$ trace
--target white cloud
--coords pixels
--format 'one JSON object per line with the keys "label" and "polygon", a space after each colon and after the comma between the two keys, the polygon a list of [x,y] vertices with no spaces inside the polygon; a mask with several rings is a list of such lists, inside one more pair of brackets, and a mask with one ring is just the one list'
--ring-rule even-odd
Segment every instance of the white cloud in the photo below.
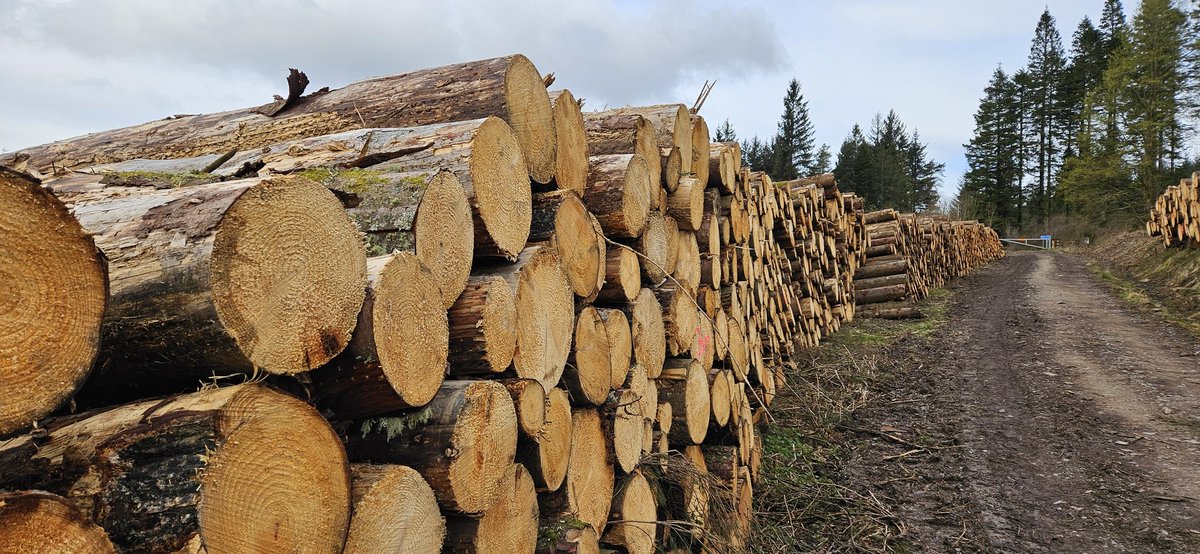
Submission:
{"label": "white cloud", "polygon": [[[675,96],[676,89],[695,90],[705,78],[738,79],[785,67],[786,57],[767,10],[671,0],[628,6],[612,0],[495,2],[460,0],[445,2],[352,1],[196,0],[186,3],[155,0],[68,0],[56,2],[0,1],[0,73],[19,83],[0,88],[0,148],[12,149],[100,129],[132,124],[181,112],[205,112],[259,104],[281,91],[287,67],[302,68],[313,81],[310,87],[337,86],[369,77],[518,52],[527,54],[542,72],[556,72],[556,86],[565,86],[589,100],[590,107],[685,100]],[[754,28],[755,33],[731,33],[717,41],[713,29]]]}

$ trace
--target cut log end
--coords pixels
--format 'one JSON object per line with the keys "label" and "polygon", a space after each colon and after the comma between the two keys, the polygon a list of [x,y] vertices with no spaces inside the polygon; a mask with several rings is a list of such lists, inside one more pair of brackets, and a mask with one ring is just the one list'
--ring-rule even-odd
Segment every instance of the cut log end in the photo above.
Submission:
{"label": "cut log end", "polygon": [[62,203],[33,179],[0,166],[0,243],[0,281],[5,283],[0,292],[0,359],[6,360],[0,366],[0,437],[27,427],[56,408],[71,395],[87,376],[98,351],[100,329],[107,299],[107,272],[104,260],[94,243]]}
{"label": "cut log end", "polygon": [[433,491],[419,473],[407,466],[356,464],[352,466],[353,514],[344,551],[345,554],[366,554],[378,552],[436,552],[441,551],[446,534],[445,520],[440,513]]}
{"label": "cut log end", "polygon": [[669,230],[666,220],[658,211],[652,211],[648,217],[646,225],[638,242],[638,253],[645,257],[640,260],[640,270],[650,285],[656,285],[663,282],[667,276],[670,241],[668,234]]}
{"label": "cut log end", "polygon": [[562,90],[552,103],[554,124],[556,137],[556,158],[554,178],[558,188],[572,190],[582,195],[587,184],[588,170],[588,146],[583,117],[579,104],[569,90]]}
{"label": "cut log end", "polygon": [[218,224],[211,257],[211,280],[215,309],[226,329],[254,366],[275,374],[296,374],[326,363],[348,345],[364,295],[366,280],[365,247],[359,232],[335,196],[326,188],[304,178],[284,177],[263,181],[241,194]]}
{"label": "cut log end", "polygon": [[574,404],[598,406],[606,400],[610,389],[611,379],[610,342],[605,324],[597,308],[586,306],[576,320],[574,342],[571,359],[564,374],[563,381],[572,395]]}
{"label": "cut log end", "polygon": [[585,299],[593,299],[599,292],[604,282],[607,246],[599,224],[576,194],[568,193],[559,205],[555,215],[555,227],[553,241],[573,292],[578,296]]}
{"label": "cut log end", "polygon": [[13,554],[24,553],[69,554],[109,554],[115,551],[105,532],[82,514],[65,499],[57,495],[43,492],[0,493],[0,552]]}
{"label": "cut log end", "polygon": [[626,314],[618,309],[598,309],[599,314],[604,321],[609,346],[610,388],[617,389],[624,383],[629,370],[632,356],[632,339],[630,323]]}
{"label": "cut log end", "polygon": [[474,253],[474,236],[470,205],[459,180],[450,171],[439,171],[428,182],[416,216],[416,254],[431,270],[437,282],[444,310],[453,304],[465,287],[468,279]]}
{"label": "cut log end", "polygon": [[612,504],[611,520],[618,522],[613,524],[603,537],[603,542],[623,547],[630,554],[651,554],[655,552],[656,538],[657,504],[654,493],[647,480],[639,471],[632,474],[619,485]]}
{"label": "cut log end", "polygon": [[516,414],[509,394],[500,384],[487,382],[470,382],[464,389],[462,406],[455,421],[452,442],[454,450],[448,472],[449,480],[455,491],[456,502],[464,513],[481,513],[497,498],[500,491],[497,486],[479,486],[484,483],[501,484],[515,457],[517,427]]}
{"label": "cut log end", "polygon": [[432,273],[417,257],[407,253],[397,253],[390,256],[371,259],[369,273],[374,279],[371,312],[371,338],[375,345],[374,351],[387,380],[406,405],[414,407],[426,404],[434,397],[442,383],[448,358],[448,326],[446,312],[441,303]]}
{"label": "cut log end", "polygon": [[624,176],[624,193],[622,197],[621,211],[626,227],[633,236],[639,235],[643,230],[653,202],[652,195],[657,191],[657,186],[653,181],[648,160],[636,154],[631,157]]}
{"label": "cut log end", "polygon": [[662,315],[662,308],[654,294],[650,289],[643,289],[638,295],[630,313],[634,358],[650,377],[656,377],[661,373],[666,355],[666,342],[665,327]]}
{"label": "cut log end", "polygon": [[545,423],[541,432],[530,441],[522,441],[519,451],[520,460],[529,470],[539,491],[555,491],[561,487],[567,473],[572,437],[572,422],[570,401],[565,389],[554,388],[549,390],[546,396]]}
{"label": "cut log end", "polygon": [[594,529],[603,530],[608,517],[615,477],[614,468],[609,462],[610,458],[601,419],[597,411],[591,408],[573,410],[571,446],[566,482],[560,490],[551,495],[544,495],[540,500],[547,504],[546,515],[553,516],[571,514]]}
{"label": "cut log end", "polygon": [[554,177],[556,162],[556,139],[554,115],[543,79],[532,62],[524,56],[518,54],[509,57],[504,86],[508,117],[508,122],[516,133],[530,178],[538,183],[549,184]]}
{"label": "cut log end", "polygon": [[512,464],[511,469],[501,484],[498,500],[478,518],[453,515],[448,523],[450,534],[446,550],[450,552],[473,553],[509,553],[534,552],[538,537],[539,511],[535,486],[529,472],[520,464]]}
{"label": "cut log end", "polygon": [[349,523],[350,487],[348,464],[341,441],[320,414],[304,402],[265,387],[246,386],[222,407],[217,420],[219,449],[210,455],[201,477],[201,496],[198,512],[201,536],[209,552],[258,551],[287,551],[340,552]]}
{"label": "cut log end", "polygon": [[570,352],[574,327],[574,298],[568,279],[562,268],[559,256],[550,248],[532,247],[521,254],[523,259],[528,255],[528,262],[521,267],[516,298],[517,320],[517,345],[513,361],[519,377],[537,379],[547,389],[553,388],[560,379]]}
{"label": "cut log end", "polygon": [[504,121],[490,116],[479,127],[473,142],[473,152],[470,162],[470,172],[475,205],[487,236],[494,245],[499,255],[513,260],[524,246],[529,234],[532,213],[531,202],[532,193],[518,136]]}

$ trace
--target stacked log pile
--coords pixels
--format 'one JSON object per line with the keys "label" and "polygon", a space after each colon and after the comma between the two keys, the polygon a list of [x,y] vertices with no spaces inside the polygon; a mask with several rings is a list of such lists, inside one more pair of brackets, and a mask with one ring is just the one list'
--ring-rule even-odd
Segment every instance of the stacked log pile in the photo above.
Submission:
{"label": "stacked log pile", "polygon": [[1170,186],[1157,198],[1146,225],[1147,234],[1161,237],[1166,246],[1195,246],[1200,244],[1200,174],[1194,172],[1191,178],[1181,180],[1179,185]]}
{"label": "stacked log pile", "polygon": [[[20,536],[29,551],[383,552],[598,552],[602,545],[635,554],[673,548],[733,551],[746,545],[762,446],[757,436],[788,365],[855,316],[855,275],[871,267],[870,219],[860,198],[839,192],[831,174],[781,183],[742,165],[738,144],[710,142],[705,119],[679,103],[585,113],[569,91],[552,91],[530,61],[518,55],[384,77],[305,95],[306,76],[293,71],[287,97],[257,108],[164,120],[27,149],[0,160],[0,270],[18,283],[1,294],[0,355],[0,495],[0,531],[52,527]],[[930,264],[951,273],[969,255],[974,228],[930,222]],[[913,219],[904,228],[918,244],[923,223]]]}
{"label": "stacked log pile", "polygon": [[863,315],[887,318],[903,318],[922,317],[914,302],[926,297],[931,289],[942,286],[950,279],[968,274],[976,268],[1005,254],[996,231],[975,221],[953,221],[943,217],[900,213],[889,208],[864,214],[866,229],[871,245],[867,250],[867,261],[857,270],[854,283],[857,304]]}

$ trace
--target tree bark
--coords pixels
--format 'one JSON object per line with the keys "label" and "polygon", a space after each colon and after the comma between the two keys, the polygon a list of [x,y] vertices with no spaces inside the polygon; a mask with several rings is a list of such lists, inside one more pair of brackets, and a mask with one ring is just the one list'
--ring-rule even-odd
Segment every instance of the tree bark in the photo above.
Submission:
{"label": "tree bark", "polygon": [[402,409],[422,406],[430,401],[438,391],[444,377],[448,356],[448,332],[447,315],[441,305],[432,274],[415,255],[402,252],[369,259],[367,295],[348,352],[313,374],[315,402],[338,419],[352,419],[372,416]]}
{"label": "tree bark", "polygon": [[81,386],[90,373],[100,347],[101,325],[105,314],[109,286],[106,260],[91,238],[62,203],[34,179],[22,173],[0,166],[0,244],[4,257],[0,264],[5,283],[0,289],[0,306],[4,306],[4,317],[0,319],[0,359],[6,360],[0,366],[0,437],[25,429],[57,408]]}
{"label": "tree bark", "polygon": [[211,552],[245,551],[341,552],[350,518],[350,478],[344,449],[326,420],[307,404],[262,385],[246,384],[120,406],[86,414],[47,421],[39,434],[20,436],[0,444],[0,489],[36,488],[63,495],[104,530],[117,548],[166,553],[197,545]]}
{"label": "tree bark", "polygon": [[192,387],[199,378],[260,369],[275,374],[295,374],[320,366],[342,351],[349,341],[366,287],[366,262],[361,236],[334,195],[314,182],[296,177],[241,180],[175,188],[116,186],[55,191],[68,204],[109,261],[110,299],[103,329],[102,365],[76,399],[83,405],[97,405]]}
{"label": "tree bark", "polygon": [[660,151],[657,144],[657,136],[652,124],[640,115],[631,113],[619,113],[614,110],[590,112],[584,114],[585,127],[590,156],[598,156],[620,154],[640,155],[647,164],[652,189],[660,188],[662,180],[661,174]]}
{"label": "tree bark", "polygon": [[65,168],[141,158],[169,159],[250,150],[294,139],[371,127],[407,127],[495,116],[507,122],[516,133],[526,172],[539,183],[550,183],[556,163],[553,112],[541,77],[529,59],[518,55],[462,63],[366,80],[327,92],[323,90],[295,99],[282,112],[267,116],[258,107],[211,114],[174,117],[125,128],[101,132],[23,150],[15,154],[30,156],[29,163],[43,173],[51,173],[54,167]]}
{"label": "tree bark", "polygon": [[513,289],[504,279],[494,276],[477,275],[470,277],[464,290],[448,311],[449,337],[448,373],[453,376],[461,377],[502,373],[508,369],[512,361],[516,346],[516,326],[517,314]]}
{"label": "tree bark", "polygon": [[464,513],[481,513],[491,505],[501,492],[500,484],[514,461],[517,438],[517,418],[510,395],[502,385],[489,381],[445,381],[431,402],[423,409],[403,414],[356,421],[342,431],[350,458],[357,462],[406,465],[418,471],[431,487],[442,509]]}

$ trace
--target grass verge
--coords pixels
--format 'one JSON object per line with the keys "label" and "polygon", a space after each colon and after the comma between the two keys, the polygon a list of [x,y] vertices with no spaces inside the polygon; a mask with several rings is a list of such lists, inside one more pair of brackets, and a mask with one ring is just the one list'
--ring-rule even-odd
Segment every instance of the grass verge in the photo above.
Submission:
{"label": "grass verge", "polygon": [[905,523],[871,491],[862,492],[839,479],[839,470],[852,447],[844,435],[844,426],[856,412],[871,404],[894,377],[880,361],[886,358],[889,349],[904,337],[922,341],[945,322],[955,293],[939,288],[920,304],[925,318],[917,320],[859,319],[844,327],[818,348],[809,350],[800,364],[788,373],[788,385],[781,390],[771,409],[776,421],[763,434],[764,447],[761,480],[756,486],[756,518],[752,551],[758,553],[827,552],[895,552],[904,550]]}
{"label": "grass verge", "polygon": [[1128,304],[1137,309],[1154,312],[1158,314],[1172,324],[1181,328],[1195,336],[1200,337],[1200,322],[1195,317],[1180,313],[1168,305],[1158,301],[1140,285],[1106,268],[1096,261],[1088,260],[1087,265],[1092,274],[1104,283],[1119,297]]}

